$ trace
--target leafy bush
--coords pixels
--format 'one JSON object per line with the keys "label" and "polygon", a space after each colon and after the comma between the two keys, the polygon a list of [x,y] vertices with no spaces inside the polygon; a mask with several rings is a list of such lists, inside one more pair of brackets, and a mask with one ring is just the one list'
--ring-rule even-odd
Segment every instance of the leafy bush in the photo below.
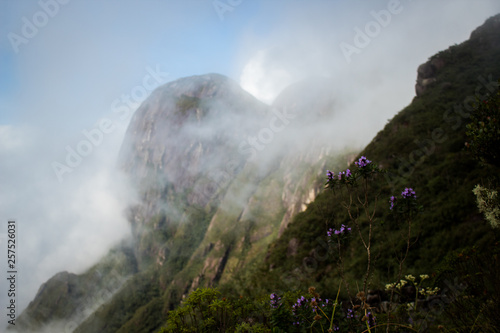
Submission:
{"label": "leafy bush", "polygon": [[258,332],[262,331],[262,322],[266,313],[262,309],[262,303],[257,300],[249,300],[242,297],[235,299],[229,299],[221,296],[220,292],[216,289],[210,288],[198,288],[189,295],[179,308],[169,312],[166,326],[161,329],[159,333],[198,332],[245,332],[245,330],[254,331]]}
{"label": "leafy bush", "polygon": [[[472,152],[473,156],[482,162],[485,166],[489,165],[495,168],[500,167],[500,87],[499,83],[496,93],[483,100],[476,103],[470,122],[467,126],[467,135],[471,142],[466,142],[467,148]],[[496,175],[490,178],[490,185],[487,187],[478,183],[473,190],[476,197],[477,204],[480,211],[493,228],[498,228],[500,225],[500,197],[497,195],[500,188]]]}
{"label": "leafy bush", "polygon": [[455,332],[498,332],[500,327],[500,316],[498,316],[498,304],[500,304],[500,285],[497,280],[500,273],[500,243],[496,242],[490,246],[485,253],[474,247],[454,252],[447,257],[437,276],[437,281],[447,289],[446,302],[447,306],[443,306],[440,310],[443,315],[443,325],[453,328]]}

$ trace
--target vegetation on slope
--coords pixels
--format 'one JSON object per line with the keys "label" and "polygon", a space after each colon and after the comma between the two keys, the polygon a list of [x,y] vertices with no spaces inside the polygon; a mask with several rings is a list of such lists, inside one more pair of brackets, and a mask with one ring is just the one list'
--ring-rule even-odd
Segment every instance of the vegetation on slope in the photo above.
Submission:
{"label": "vegetation on slope", "polygon": [[[496,163],[485,164],[484,152],[479,159],[465,149],[467,122],[476,145],[487,150],[486,156],[498,156],[498,146],[487,144],[499,139],[496,100],[500,70],[500,30],[481,30],[469,40],[440,53],[428,60],[443,64],[437,72],[433,82],[407,107],[397,114],[361,153],[387,171],[371,181],[366,197],[361,196],[360,207],[371,213],[364,217],[350,216],[345,204],[349,205],[349,197],[342,198],[340,191],[327,191],[318,196],[306,211],[296,216],[281,238],[271,244],[264,264],[251,271],[243,289],[229,281],[221,287],[227,295],[240,295],[257,300],[256,296],[274,293],[261,314],[259,324],[272,331],[301,332],[307,330],[326,331],[342,325],[343,329],[366,331],[387,330],[387,324],[377,325],[373,317],[378,310],[378,323],[392,323],[391,331],[409,331],[446,329],[457,332],[495,332],[500,328],[495,311],[500,295],[495,273],[499,271],[498,235],[477,208],[473,188],[499,173]],[[308,324],[293,326],[293,293],[307,290],[313,284],[321,293],[322,301],[340,299],[345,301],[333,306],[324,314],[314,318],[309,310]],[[409,187],[415,191],[422,210],[412,216],[409,236],[403,231],[409,221],[391,213],[389,198]],[[339,253],[328,239],[327,231],[355,228],[354,221],[360,226],[359,235],[372,234],[371,254],[366,256],[366,248],[358,238],[347,239],[342,245],[343,264],[339,266]],[[333,320],[336,307],[338,319],[348,320],[349,310],[357,312],[360,327]],[[314,308],[319,296],[313,289],[302,303]],[[192,322],[186,322],[185,332],[200,331]],[[248,316],[243,322],[251,326],[260,317]],[[487,105],[496,105],[485,111],[480,107],[488,98]],[[368,298],[378,295],[377,308]],[[346,289],[346,280],[353,290],[350,294]],[[223,330],[237,332],[237,326]],[[410,246],[407,257],[400,255]],[[364,287],[364,276],[368,276],[367,288]],[[367,267],[371,267],[371,273],[366,275]],[[485,131],[493,136],[484,138]],[[356,165],[350,165],[349,170],[355,170]]]}
{"label": "vegetation on slope", "polygon": [[[415,234],[419,236],[412,248],[407,267],[408,273],[430,272],[436,269],[450,251],[471,246],[485,248],[492,242],[494,235],[489,226],[478,213],[472,190],[476,184],[498,170],[480,165],[464,148],[466,124],[471,111],[471,103],[493,91],[500,76],[500,37],[498,33],[490,39],[472,39],[437,55],[445,64],[436,77],[436,82],[391,120],[362,153],[389,172],[372,184],[372,194],[378,194],[381,206],[387,206],[390,195],[408,186],[416,190],[424,210],[415,220]],[[280,288],[282,278],[298,269],[301,275],[293,279],[291,286],[304,289],[312,282],[331,295],[336,292],[334,260],[323,253],[329,250],[324,245],[325,234],[329,227],[337,227],[350,221],[336,194],[324,191],[308,208],[306,212],[298,215],[282,237],[273,244],[268,254],[267,266],[257,273],[253,281],[261,281],[260,289],[270,291]],[[389,209],[377,209],[375,217],[381,222],[375,235],[373,252],[376,256],[376,267],[380,273],[373,277],[373,284],[391,280],[394,276],[391,267],[392,243],[400,237],[392,228]],[[361,259],[362,248],[353,247],[348,269],[353,279],[361,273],[365,264]],[[286,256],[291,242],[300,244],[294,256]]]}

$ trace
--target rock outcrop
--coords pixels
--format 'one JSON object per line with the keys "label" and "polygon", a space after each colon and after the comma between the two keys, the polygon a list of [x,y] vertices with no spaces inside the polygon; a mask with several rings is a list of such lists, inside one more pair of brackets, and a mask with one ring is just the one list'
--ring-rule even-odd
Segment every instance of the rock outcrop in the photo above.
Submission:
{"label": "rock outcrop", "polygon": [[417,97],[422,95],[429,86],[437,81],[436,77],[438,72],[445,66],[445,60],[441,58],[436,57],[423,64],[418,67],[417,72],[417,81],[415,87]]}

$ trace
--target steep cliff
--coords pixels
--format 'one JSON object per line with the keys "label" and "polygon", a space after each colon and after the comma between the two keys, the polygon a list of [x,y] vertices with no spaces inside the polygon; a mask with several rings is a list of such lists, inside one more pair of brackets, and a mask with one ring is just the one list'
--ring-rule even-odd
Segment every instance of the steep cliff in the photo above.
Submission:
{"label": "steep cliff", "polygon": [[[190,257],[184,248],[182,253],[175,253],[177,245],[172,243],[173,238],[188,237],[179,235],[187,224],[202,236],[213,209],[224,195],[228,185],[244,166],[246,156],[238,152],[238,145],[250,134],[260,127],[259,121],[267,111],[267,107],[244,91],[230,79],[216,74],[199,76],[181,79],[167,84],[155,90],[136,112],[127,131],[120,158],[124,169],[134,179],[142,201],[130,210],[130,220],[136,242],[136,254],[141,268],[153,262],[161,265],[172,256]],[[190,239],[191,244],[197,240]]]}

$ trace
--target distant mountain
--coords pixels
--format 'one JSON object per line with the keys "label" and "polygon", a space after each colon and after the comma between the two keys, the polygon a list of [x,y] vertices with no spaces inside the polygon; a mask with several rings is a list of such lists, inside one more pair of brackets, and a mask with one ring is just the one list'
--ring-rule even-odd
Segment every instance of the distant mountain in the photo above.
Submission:
{"label": "distant mountain", "polygon": [[[244,295],[286,288],[308,288],[312,283],[327,294],[335,294],[337,274],[330,261],[309,270],[303,268],[309,259],[316,257],[319,245],[324,244],[326,221],[342,221],[346,218],[333,193],[322,193],[325,169],[342,170],[357,156],[357,152],[334,150],[328,135],[344,125],[334,121],[340,112],[328,79],[311,79],[296,83],[285,89],[272,106],[264,105],[229,79],[216,73],[179,79],[157,88],[134,114],[126,134],[120,155],[120,165],[129,175],[138,190],[139,200],[128,212],[133,237],[116,248],[85,274],[59,273],[42,285],[36,297],[18,319],[20,331],[52,332],[64,329],[77,332],[154,332],[165,322],[168,312],[197,287],[218,286],[227,291]],[[387,177],[375,185],[383,201],[395,190],[410,185],[416,189],[426,211],[415,222],[420,238],[409,261],[410,272],[427,273],[434,269],[449,252],[461,246],[486,244],[492,238],[476,209],[471,187],[486,173],[463,150],[465,117],[454,107],[479,92],[486,92],[500,76],[500,16],[496,16],[474,31],[469,40],[439,53],[418,68],[416,89],[417,97],[384,127],[362,153],[388,170]],[[386,241],[398,238],[400,233],[387,230],[379,235],[374,250],[378,255],[376,265],[379,270],[389,266],[383,254],[390,250]],[[354,278],[364,264],[359,249],[354,248],[349,256],[348,275]],[[392,277],[389,272],[387,276],[376,276],[372,283],[384,283]],[[387,211],[376,216],[384,222],[387,218]],[[325,123],[331,131],[323,131]]]}

